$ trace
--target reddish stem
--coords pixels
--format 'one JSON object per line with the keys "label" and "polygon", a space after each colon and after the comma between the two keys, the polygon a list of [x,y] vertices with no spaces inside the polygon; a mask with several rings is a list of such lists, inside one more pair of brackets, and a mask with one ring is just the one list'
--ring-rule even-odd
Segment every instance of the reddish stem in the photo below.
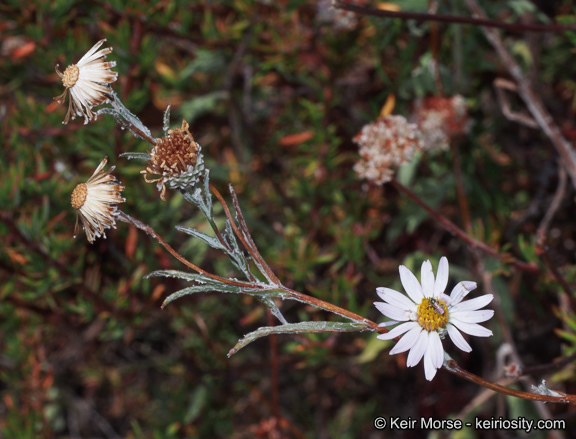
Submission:
{"label": "reddish stem", "polygon": [[474,249],[477,249],[507,264],[509,264],[522,271],[534,274],[540,273],[540,268],[536,265],[532,263],[525,263],[517,260],[509,255],[501,255],[496,250],[484,243],[473,238],[445,217],[439,214],[433,209],[425,203],[414,193],[397,181],[392,179],[393,186],[406,195],[424,209],[446,229],[457,236]]}

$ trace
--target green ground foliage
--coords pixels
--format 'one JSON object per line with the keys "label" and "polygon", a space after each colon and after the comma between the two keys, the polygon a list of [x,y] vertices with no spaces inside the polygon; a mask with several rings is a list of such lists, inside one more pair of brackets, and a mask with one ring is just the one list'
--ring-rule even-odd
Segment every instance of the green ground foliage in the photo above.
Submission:
{"label": "green ground foliage", "polygon": [[[246,333],[271,324],[266,308],[252,297],[213,293],[186,296],[160,310],[164,298],[185,286],[179,279],[143,278],[155,269],[186,269],[160,247],[156,241],[123,223],[93,244],[72,236],[75,219],[69,196],[76,185],[86,180],[105,155],[125,187],[123,211],[154,227],[178,251],[206,270],[225,276],[236,276],[226,257],[173,227],[180,224],[208,232],[204,218],[172,190],[163,203],[154,185],[144,183],[140,171],[144,164],[118,156],[125,151],[147,152],[150,146],[122,129],[107,115],[85,126],[81,118],[62,125],[67,107],[52,100],[64,90],[53,66],[74,63],[98,40],[106,38],[120,78],[112,87],[130,109],[160,137],[163,113],[170,103],[173,128],[185,117],[197,142],[201,144],[213,183],[230,201],[227,186],[232,183],[259,250],[286,286],[336,304],[380,323],[384,318],[373,306],[378,285],[402,290],[397,269],[401,263],[418,273],[421,262],[447,256],[451,264],[450,288],[463,279],[483,283],[475,270],[478,258],[493,275],[500,313],[487,324],[495,337],[469,339],[474,350],[467,355],[446,340],[447,350],[465,369],[491,380],[502,372],[497,350],[505,340],[501,323],[506,322],[525,367],[541,365],[576,352],[576,325],[572,307],[562,305],[563,290],[535,246],[534,234],[548,209],[559,182],[558,153],[543,132],[504,118],[493,88],[494,79],[510,77],[478,26],[361,16],[330,15],[325,2],[297,0],[175,1],[2,1],[0,9],[0,438],[298,438],[423,437],[417,432],[380,432],[372,426],[375,416],[436,417],[544,416],[529,402],[494,396],[463,410],[484,389],[441,370],[432,382],[425,381],[422,364],[406,369],[406,355],[387,355],[392,342],[378,341],[373,333],[293,335],[262,338],[227,359],[228,350]],[[448,150],[423,155],[400,175],[402,182],[437,211],[464,229],[456,186],[462,185],[471,215],[469,234],[500,252],[540,267],[539,274],[522,272],[503,260],[476,252],[391,185],[378,186],[359,179],[353,169],[359,151],[352,138],[378,115],[390,94],[397,100],[393,113],[409,116],[418,97],[461,94],[470,106],[469,133],[453,141],[460,158]],[[532,33],[503,32],[504,41],[566,137],[573,142],[576,101],[576,34],[565,32]],[[576,242],[574,190],[569,178],[566,193],[547,231],[548,257],[571,289],[576,283]],[[506,23],[576,22],[575,2],[482,1],[489,17]],[[556,371],[532,374],[535,384],[546,378],[549,386],[575,394],[576,378],[569,364]],[[335,319],[320,310],[289,302],[281,308],[288,321]],[[567,419],[569,431],[576,432],[573,408],[548,403],[552,416]],[[439,13],[471,16],[463,1],[440,2]],[[506,91],[513,110],[526,113],[525,105],[514,92]],[[405,2],[404,10],[427,12],[427,1]],[[461,431],[461,437],[489,437],[473,430]],[[429,67],[435,58],[438,76]]]}

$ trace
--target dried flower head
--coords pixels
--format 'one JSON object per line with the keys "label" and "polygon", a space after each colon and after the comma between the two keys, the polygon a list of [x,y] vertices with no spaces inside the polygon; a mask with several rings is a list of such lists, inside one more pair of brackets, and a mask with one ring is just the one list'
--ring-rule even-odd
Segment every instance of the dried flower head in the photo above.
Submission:
{"label": "dried flower head", "polygon": [[442,97],[430,97],[418,100],[415,105],[414,117],[419,127],[423,134],[424,142],[424,148],[427,150],[448,150],[450,139],[467,133],[470,128],[467,104],[464,98],[458,94],[450,98]]}
{"label": "dried flower head", "polygon": [[96,51],[106,40],[102,39],[97,43],[82,57],[78,63],[69,65],[63,73],[58,70],[59,65],[56,66],[56,71],[62,80],[65,90],[61,95],[54,98],[59,104],[64,101],[68,92],[70,92],[69,107],[63,124],[67,124],[70,117],[84,116],[84,123],[97,118],[97,114],[91,111],[91,107],[109,102],[111,88],[109,84],[116,81],[118,73],[109,69],[117,65],[115,61],[105,62],[106,56],[114,50],[110,47]]}
{"label": "dried flower head", "polygon": [[[319,22],[324,23],[331,24],[334,30],[339,31],[348,31],[353,30],[357,27],[358,23],[357,15],[352,12],[340,9],[336,9],[333,4],[332,0],[319,0],[317,6],[317,15],[316,17]],[[350,3],[363,5],[367,2],[364,0],[354,0]]]}
{"label": "dried flower head", "polygon": [[112,167],[107,171],[102,171],[107,162],[105,157],[87,182],[78,184],[72,193],[71,198],[72,207],[77,210],[77,218],[73,237],[77,237],[79,230],[78,218],[80,218],[89,242],[93,243],[96,237],[105,237],[105,230],[112,227],[115,228],[115,218],[119,212],[117,206],[120,203],[125,202],[125,198],[120,197],[120,192],[125,189],[116,178],[110,173],[115,169]]}
{"label": "dried flower head", "polygon": [[359,153],[362,159],[354,165],[354,169],[359,176],[370,180],[379,185],[391,180],[395,171],[401,164],[409,162],[413,157],[415,153],[423,148],[421,134],[416,125],[408,123],[403,116],[390,115],[381,117],[373,123],[367,125],[352,139],[360,146]]}
{"label": "dried flower head", "polygon": [[[163,138],[158,139],[156,144],[150,153],[151,159],[145,170],[140,171],[147,183],[157,183],[158,190],[161,190],[160,198],[165,202],[166,184],[175,189],[184,189],[193,185],[198,181],[204,166],[200,146],[195,141],[189,130],[189,124],[183,119],[181,128],[166,131],[167,135]],[[156,178],[153,176],[161,176]]]}

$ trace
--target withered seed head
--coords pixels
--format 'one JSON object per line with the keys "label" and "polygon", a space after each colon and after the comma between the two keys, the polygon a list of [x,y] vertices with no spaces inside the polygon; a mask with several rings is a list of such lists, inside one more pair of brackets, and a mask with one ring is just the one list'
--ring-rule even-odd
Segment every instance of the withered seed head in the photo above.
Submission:
{"label": "withered seed head", "polygon": [[71,196],[71,203],[77,214],[77,219],[74,231],[74,238],[79,234],[79,223],[80,221],[86,233],[88,241],[92,243],[98,237],[106,237],[105,230],[111,228],[115,228],[115,220],[119,212],[117,205],[126,201],[121,195],[121,191],[125,189],[112,173],[114,166],[107,171],[103,170],[107,162],[107,158],[104,158],[99,165],[91,177],[85,183],[81,183],[76,186]]}
{"label": "withered seed head", "polygon": [[63,73],[62,81],[63,85],[67,88],[71,88],[75,85],[79,78],[80,70],[78,66],[74,64],[69,65]]}
{"label": "withered seed head", "polygon": [[171,176],[177,176],[188,171],[189,167],[193,167],[196,163],[199,148],[189,131],[189,124],[183,120],[181,129],[168,130],[168,136],[158,140],[151,154],[151,164],[153,168]]}
{"label": "withered seed head", "polygon": [[88,190],[86,183],[79,183],[73,191],[71,197],[71,204],[74,209],[80,209],[84,204],[87,198]]}
{"label": "withered seed head", "polygon": [[[181,128],[168,130],[166,137],[158,139],[156,144],[150,154],[151,159],[146,169],[141,171],[146,182],[151,183],[156,182],[158,188],[161,192],[160,197],[165,202],[166,183],[170,183],[170,187],[180,188],[184,188],[194,184],[198,179],[199,172],[203,169],[203,164],[200,152],[200,147],[195,141],[189,130],[189,124],[183,119]],[[154,176],[160,176],[155,179]]]}
{"label": "withered seed head", "polygon": [[97,112],[92,111],[92,107],[110,102],[111,90],[110,84],[116,80],[118,73],[109,69],[116,65],[115,61],[105,62],[106,56],[112,52],[111,47],[98,50],[106,40],[102,39],[97,43],[75,64],[69,65],[62,74],[56,65],[56,72],[61,79],[65,88],[62,94],[54,98],[59,103],[63,103],[69,94],[69,101],[68,111],[63,123],[67,124],[70,118],[74,119],[78,116],[84,117],[84,124],[97,118]]}

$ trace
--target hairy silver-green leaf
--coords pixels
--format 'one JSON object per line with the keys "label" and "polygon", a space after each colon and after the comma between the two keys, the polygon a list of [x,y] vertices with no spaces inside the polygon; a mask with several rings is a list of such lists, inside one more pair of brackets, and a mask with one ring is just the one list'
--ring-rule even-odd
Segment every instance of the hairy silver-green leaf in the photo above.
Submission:
{"label": "hairy silver-green leaf", "polygon": [[163,130],[166,134],[167,133],[170,127],[170,109],[171,105],[168,105],[164,113],[163,122]]}
{"label": "hairy silver-green leaf", "polygon": [[315,303],[311,303],[305,300],[300,299],[298,296],[292,295],[288,295],[290,296],[286,296],[286,299],[293,300],[322,309],[326,310],[332,313],[340,316],[357,323],[367,327],[370,321],[364,318],[362,320],[354,319],[351,317],[341,313],[334,309],[323,307]]}
{"label": "hairy silver-green leaf", "polygon": [[177,278],[189,281],[194,281],[204,283],[215,282],[214,280],[204,275],[190,272],[184,272],[177,270],[159,270],[152,272],[145,276],[145,280],[152,277],[168,277]]}
{"label": "hairy silver-green leaf", "polygon": [[135,159],[148,161],[152,160],[150,154],[146,153],[136,152],[126,152],[119,155],[120,157],[124,157],[128,159]]}
{"label": "hairy silver-green leaf", "polygon": [[283,297],[284,293],[278,290],[244,287],[215,282],[210,282],[185,288],[169,295],[163,303],[162,308],[173,301],[183,296],[203,292],[215,292],[239,294],[245,294],[260,297],[267,297],[278,298]]}
{"label": "hairy silver-green leaf", "polygon": [[185,288],[169,295],[163,302],[162,307],[163,308],[168,304],[177,299],[186,295],[205,292],[214,292],[233,293],[238,291],[231,288],[227,288],[230,287],[226,284],[214,285],[216,284],[205,284]]}
{"label": "hairy silver-green leaf", "polygon": [[205,216],[212,224],[214,220],[213,218],[212,205],[212,196],[209,185],[209,169],[205,169],[205,173],[203,179],[204,184],[203,188],[198,187],[192,192],[187,192],[185,195],[185,199],[198,207],[202,211]]}
{"label": "hairy silver-green leaf", "polygon": [[202,240],[212,247],[219,250],[226,251],[226,249],[217,238],[208,235],[198,231],[198,230],[192,228],[188,228],[183,226],[176,226],[176,229],[186,233]]}
{"label": "hairy silver-green leaf", "polygon": [[229,357],[250,343],[261,337],[273,334],[286,334],[309,333],[336,332],[354,332],[368,330],[365,325],[358,323],[334,322],[300,322],[302,323],[288,324],[271,327],[263,327],[246,335],[229,351],[228,356]]}
{"label": "hairy silver-green leaf", "polygon": [[274,301],[270,298],[266,296],[258,296],[261,302],[267,306],[272,314],[280,320],[280,321],[283,325],[287,325],[288,323],[284,317]]}

